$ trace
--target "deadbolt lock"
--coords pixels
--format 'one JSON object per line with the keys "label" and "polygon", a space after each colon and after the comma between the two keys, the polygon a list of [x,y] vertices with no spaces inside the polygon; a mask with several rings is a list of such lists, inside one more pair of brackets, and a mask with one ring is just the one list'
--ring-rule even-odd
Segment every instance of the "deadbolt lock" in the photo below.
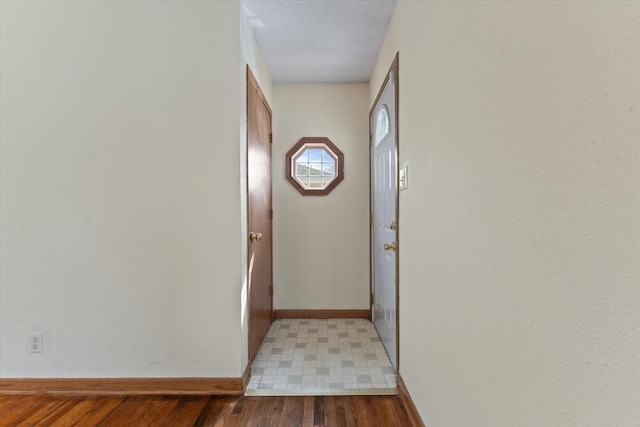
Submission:
{"label": "deadbolt lock", "polygon": [[260,241],[262,238],[262,233],[251,232],[249,235],[250,240],[253,241]]}

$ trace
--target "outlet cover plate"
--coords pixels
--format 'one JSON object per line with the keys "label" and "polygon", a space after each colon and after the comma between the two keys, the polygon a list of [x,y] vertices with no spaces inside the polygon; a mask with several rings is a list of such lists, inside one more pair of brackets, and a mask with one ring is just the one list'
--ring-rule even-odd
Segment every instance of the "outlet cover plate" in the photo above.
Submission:
{"label": "outlet cover plate", "polygon": [[43,333],[30,333],[28,342],[29,344],[29,352],[32,353],[42,353],[43,343]]}

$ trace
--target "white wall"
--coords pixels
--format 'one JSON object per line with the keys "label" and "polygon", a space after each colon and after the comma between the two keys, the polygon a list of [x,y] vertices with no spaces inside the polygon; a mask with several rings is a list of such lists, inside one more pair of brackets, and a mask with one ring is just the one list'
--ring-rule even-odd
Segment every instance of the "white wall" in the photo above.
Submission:
{"label": "white wall", "polygon": [[[227,179],[239,175],[240,47],[240,5],[235,2],[1,2],[1,257],[0,296],[1,321],[0,372],[3,377],[58,377],[239,376],[241,371],[240,268],[240,179]],[[27,354],[27,333],[44,331],[44,353]]]}
{"label": "white wall", "polygon": [[242,285],[241,292],[241,322],[242,330],[241,353],[241,366],[246,366],[248,362],[248,318],[249,314],[248,305],[248,258],[247,203],[247,103],[246,66],[249,66],[261,89],[271,107],[273,84],[269,71],[263,59],[258,45],[244,10],[242,10],[240,16],[240,39],[242,56],[240,73],[241,77],[240,109],[240,178],[241,200],[240,224],[241,232],[241,244],[240,248]]}
{"label": "white wall", "polygon": [[[369,305],[368,203],[368,84],[275,84],[274,88],[273,145],[274,265],[274,305],[276,309],[367,309]],[[345,178],[328,196],[303,196],[285,179],[285,154],[301,138],[306,136],[327,137],[345,154]]]}
{"label": "white wall", "polygon": [[371,103],[397,50],[400,54],[400,162],[409,165],[409,189],[400,194],[400,370],[427,426],[636,426],[640,419],[640,2],[410,2],[400,1],[397,7],[370,84]]}

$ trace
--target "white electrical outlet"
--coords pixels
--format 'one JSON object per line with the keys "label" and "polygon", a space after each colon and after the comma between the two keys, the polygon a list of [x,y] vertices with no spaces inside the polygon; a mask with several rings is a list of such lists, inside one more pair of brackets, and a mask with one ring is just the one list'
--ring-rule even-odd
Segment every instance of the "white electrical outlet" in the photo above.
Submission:
{"label": "white electrical outlet", "polygon": [[33,333],[29,334],[29,352],[34,353],[40,353],[44,350],[42,350],[43,346],[43,334],[41,333]]}

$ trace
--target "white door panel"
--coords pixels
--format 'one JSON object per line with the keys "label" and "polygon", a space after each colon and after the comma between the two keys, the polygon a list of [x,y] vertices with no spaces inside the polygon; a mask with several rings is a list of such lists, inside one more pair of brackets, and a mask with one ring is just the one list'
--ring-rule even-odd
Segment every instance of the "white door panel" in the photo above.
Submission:
{"label": "white door panel", "polygon": [[373,223],[371,232],[372,248],[372,283],[373,301],[372,314],[374,323],[393,365],[397,370],[397,321],[396,272],[397,254],[395,249],[385,249],[385,244],[389,245],[397,242],[396,228],[397,158],[395,119],[395,81],[392,74],[371,116],[372,141],[371,160],[371,190]]}

